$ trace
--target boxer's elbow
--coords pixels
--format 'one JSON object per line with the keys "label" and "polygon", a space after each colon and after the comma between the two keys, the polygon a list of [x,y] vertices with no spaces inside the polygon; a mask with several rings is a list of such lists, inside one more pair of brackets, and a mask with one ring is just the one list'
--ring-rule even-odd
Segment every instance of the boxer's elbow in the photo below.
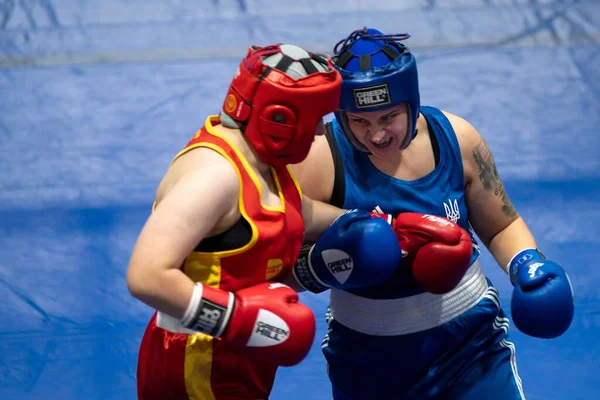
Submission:
{"label": "boxer's elbow", "polygon": [[131,262],[127,271],[126,280],[127,288],[131,296],[139,300],[144,301],[152,291],[152,276],[147,276],[151,274],[145,274],[141,267]]}
{"label": "boxer's elbow", "polygon": [[152,303],[152,299],[156,297],[164,288],[164,280],[162,276],[165,268],[159,268],[143,261],[144,260],[135,260],[130,263],[126,277],[126,282],[128,290],[131,296],[147,304]]}

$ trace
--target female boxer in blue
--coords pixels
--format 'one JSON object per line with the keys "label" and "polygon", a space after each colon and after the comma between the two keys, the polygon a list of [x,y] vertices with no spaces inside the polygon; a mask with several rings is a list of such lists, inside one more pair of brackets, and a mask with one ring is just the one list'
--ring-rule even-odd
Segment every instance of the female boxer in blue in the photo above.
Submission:
{"label": "female boxer in blue", "polygon": [[553,338],[563,334],[570,325],[574,310],[572,289],[567,275],[560,265],[546,259],[537,249],[535,239],[511,202],[497,171],[491,151],[475,128],[462,118],[439,109],[420,105],[417,69],[414,55],[400,42],[409,35],[384,35],[372,28],[354,32],[335,46],[334,61],[343,78],[341,105],[325,136],[317,138],[307,159],[294,168],[304,194],[346,209],[378,210],[395,216],[401,213],[414,212],[440,216],[453,221],[471,234],[473,253],[470,267],[455,288],[444,294],[429,293],[415,278],[410,267],[400,268],[393,277],[378,285],[344,290],[332,289],[328,316],[329,330],[322,344],[335,400],[384,400],[417,399],[504,400],[525,398],[515,359],[515,348],[508,338],[509,322],[500,306],[498,292],[484,274],[478,261],[479,249],[474,232],[506,272],[514,288],[511,305],[512,319],[519,330],[534,337]]}

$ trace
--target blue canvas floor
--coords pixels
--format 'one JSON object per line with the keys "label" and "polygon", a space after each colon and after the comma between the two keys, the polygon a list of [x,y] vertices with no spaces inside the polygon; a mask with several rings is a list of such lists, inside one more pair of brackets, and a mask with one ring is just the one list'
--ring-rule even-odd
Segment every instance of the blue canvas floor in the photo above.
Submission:
{"label": "blue canvas floor", "polygon": [[[600,245],[600,7],[596,1],[475,0],[414,2],[379,1],[377,7],[339,0],[323,3],[312,0],[299,2],[211,0],[149,1],[0,1],[0,316],[0,398],[10,400],[135,399],[135,370],[139,341],[152,310],[128,296],[124,278],[130,251],[151,206],[156,187],[173,156],[203,123],[205,116],[216,112],[246,44],[285,41],[327,51],[349,32],[364,25],[414,34],[406,43],[418,56],[423,104],[437,106],[466,118],[482,133],[494,153],[499,170],[514,204],[531,227],[543,252],[569,270],[576,296],[576,315],[570,331],[556,340],[533,339],[512,328],[519,369],[527,399],[591,399],[600,396],[600,270],[595,264]],[[297,367],[280,369],[271,399],[331,399],[331,392],[318,339],[309,357]],[[486,251],[482,259],[485,271],[498,288],[505,308],[509,312],[511,285]],[[319,317],[317,338],[324,336],[327,295],[301,295]]]}

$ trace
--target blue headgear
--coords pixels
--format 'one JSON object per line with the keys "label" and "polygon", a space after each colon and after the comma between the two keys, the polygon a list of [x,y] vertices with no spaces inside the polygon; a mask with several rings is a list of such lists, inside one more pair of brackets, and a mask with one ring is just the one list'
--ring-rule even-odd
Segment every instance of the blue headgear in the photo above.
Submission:
{"label": "blue headgear", "polygon": [[357,149],[368,153],[367,148],[356,139],[349,128],[344,111],[359,112],[380,110],[406,102],[410,116],[407,136],[399,148],[405,149],[416,134],[416,124],[419,114],[420,101],[416,60],[408,48],[399,42],[410,37],[409,34],[385,35],[375,29],[368,29],[366,27],[351,34],[345,39],[335,44],[333,62],[342,75],[342,95],[340,103],[340,109],[334,113],[342,130]]}

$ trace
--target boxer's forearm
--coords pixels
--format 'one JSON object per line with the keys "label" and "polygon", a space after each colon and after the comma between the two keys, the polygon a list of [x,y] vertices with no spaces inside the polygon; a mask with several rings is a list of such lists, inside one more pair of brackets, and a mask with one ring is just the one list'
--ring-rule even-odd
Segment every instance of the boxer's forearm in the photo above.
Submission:
{"label": "boxer's forearm", "polygon": [[305,226],[305,232],[304,241],[307,243],[314,243],[320,236],[331,224],[331,223],[345,211],[341,209],[319,201],[315,201],[305,196],[303,198],[303,208],[302,208]]}
{"label": "boxer's forearm", "polygon": [[490,242],[488,247],[491,253],[504,271],[508,272],[508,264],[513,256],[522,250],[528,248],[536,248],[537,246],[535,239],[527,226],[521,217],[519,217],[504,229],[493,237]]}

